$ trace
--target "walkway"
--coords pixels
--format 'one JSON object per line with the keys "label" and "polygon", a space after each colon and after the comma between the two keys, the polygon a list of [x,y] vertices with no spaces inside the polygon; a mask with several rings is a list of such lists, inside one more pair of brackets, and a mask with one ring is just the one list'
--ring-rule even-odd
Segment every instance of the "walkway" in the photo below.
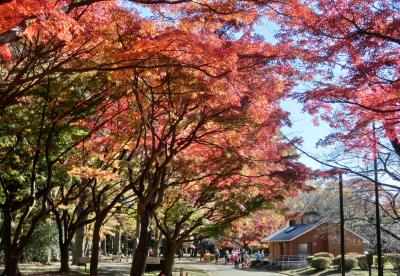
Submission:
{"label": "walkway", "polygon": [[190,265],[196,267],[197,267],[205,270],[211,273],[211,275],[216,276],[268,276],[275,276],[282,275],[282,274],[270,272],[254,270],[250,270],[234,269],[232,265],[228,265],[218,264],[219,265],[211,264],[202,264],[199,263],[195,264]]}
{"label": "walkway", "polygon": [[[207,271],[213,276],[278,276],[283,274],[270,272],[254,270],[251,269],[247,270],[238,269],[234,269],[232,265],[228,265],[218,264],[218,265],[206,263],[201,263],[196,260],[181,260],[180,263],[177,259],[177,266],[186,266]],[[130,271],[131,266],[130,263],[101,263],[99,271],[101,276],[128,276]],[[175,272],[176,275],[179,275],[178,272]],[[197,275],[196,273],[193,274]]]}

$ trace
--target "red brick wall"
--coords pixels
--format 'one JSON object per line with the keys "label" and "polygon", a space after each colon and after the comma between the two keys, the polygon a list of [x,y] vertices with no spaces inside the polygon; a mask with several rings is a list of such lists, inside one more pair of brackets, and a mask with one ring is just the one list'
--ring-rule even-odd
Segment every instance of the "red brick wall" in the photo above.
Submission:
{"label": "red brick wall", "polygon": [[318,252],[327,251],[328,249],[328,239],[327,234],[325,231],[321,231],[321,227],[317,227],[296,239],[290,242],[290,255],[297,255],[299,254],[298,250],[299,244],[304,243],[308,243],[309,255],[311,255]]}
{"label": "red brick wall", "polygon": [[[333,224],[329,224],[328,233],[328,244],[329,252],[335,255],[335,256],[340,254],[340,226],[339,224],[335,224],[331,223]],[[345,253],[356,253],[363,254],[364,250],[364,244],[362,239],[355,235],[351,232],[345,229]]]}

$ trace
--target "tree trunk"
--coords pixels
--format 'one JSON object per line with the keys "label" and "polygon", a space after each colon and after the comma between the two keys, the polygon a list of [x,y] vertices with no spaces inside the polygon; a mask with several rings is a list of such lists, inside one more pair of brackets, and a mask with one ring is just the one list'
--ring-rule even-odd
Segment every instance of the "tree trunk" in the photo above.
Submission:
{"label": "tree trunk", "polygon": [[3,227],[2,235],[1,235],[4,251],[5,268],[3,274],[7,276],[15,276],[20,275],[19,269],[19,265],[20,253],[17,248],[12,242],[12,217],[11,212],[8,208],[4,208],[3,211],[4,216]]}
{"label": "tree trunk", "polygon": [[13,255],[11,256],[6,256],[5,259],[5,267],[4,274],[2,275],[11,276],[16,276],[20,275],[19,268],[19,256]]}
{"label": "tree trunk", "polygon": [[99,258],[100,240],[100,235],[101,225],[103,220],[101,218],[100,220],[96,220],[93,230],[93,232],[92,253],[90,265],[90,275],[95,276],[99,275],[98,274],[98,262]]}
{"label": "tree trunk", "polygon": [[121,233],[120,229],[118,229],[113,239],[113,253],[114,255],[118,255],[121,254]]}
{"label": "tree trunk", "polygon": [[16,276],[20,275],[19,268],[19,258],[20,258],[19,254],[16,249],[12,247],[10,248],[5,248],[4,252],[5,254],[5,268],[3,274],[3,275],[10,276]]}
{"label": "tree trunk", "polygon": [[148,207],[143,206],[141,209],[139,205],[139,210],[142,209],[140,213],[140,232],[138,244],[133,256],[132,264],[131,269],[130,276],[142,276],[144,273],[146,265],[151,237],[151,233],[150,228],[152,219],[155,211]]}
{"label": "tree trunk", "polygon": [[155,237],[154,252],[154,256],[157,258],[161,257],[160,256],[160,249],[162,237],[161,230],[160,232],[157,228]]}
{"label": "tree trunk", "polygon": [[70,271],[69,264],[69,243],[65,243],[61,245],[60,246],[60,272],[64,273],[65,271],[66,273]]}
{"label": "tree trunk", "polygon": [[165,275],[166,276],[172,276],[172,272],[174,264],[175,254],[177,246],[177,245],[176,241],[167,240],[166,243],[165,255],[164,257],[165,259],[164,264],[162,268],[161,273]]}
{"label": "tree trunk", "polygon": [[75,241],[73,245],[72,254],[72,264],[77,265],[80,257],[81,257],[84,255],[84,251],[85,233],[85,228],[83,225],[76,230],[75,237]]}

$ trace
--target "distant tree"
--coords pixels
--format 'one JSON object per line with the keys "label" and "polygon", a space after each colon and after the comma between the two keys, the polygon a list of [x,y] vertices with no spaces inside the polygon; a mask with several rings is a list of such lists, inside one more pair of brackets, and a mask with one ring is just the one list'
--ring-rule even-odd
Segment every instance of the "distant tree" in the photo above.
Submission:
{"label": "distant tree", "polygon": [[218,244],[229,247],[238,247],[246,249],[253,248],[260,248],[264,246],[262,240],[277,230],[285,224],[285,218],[283,215],[276,213],[274,210],[262,209],[257,211],[256,211],[248,216],[237,220],[232,223],[232,226],[227,229],[224,232],[222,239],[218,241]]}
{"label": "distant tree", "polygon": [[[353,178],[345,182],[344,197],[344,203],[345,225],[369,240],[371,249],[375,248],[376,241],[374,196],[373,183],[369,183],[362,179],[357,179]],[[298,198],[288,199],[287,204],[288,208],[293,212],[309,212],[313,211],[318,213],[324,218],[330,218],[336,221],[339,221],[338,184],[334,182],[322,183],[324,182],[316,182],[314,191],[300,194]],[[400,240],[397,234],[400,226],[399,222],[389,213],[393,212],[391,207],[390,200],[382,200],[386,197],[391,198],[393,194],[382,189],[380,191],[382,199],[381,204],[382,213],[381,218],[382,223],[381,227],[383,240],[382,243],[384,250],[388,252],[397,252]]]}

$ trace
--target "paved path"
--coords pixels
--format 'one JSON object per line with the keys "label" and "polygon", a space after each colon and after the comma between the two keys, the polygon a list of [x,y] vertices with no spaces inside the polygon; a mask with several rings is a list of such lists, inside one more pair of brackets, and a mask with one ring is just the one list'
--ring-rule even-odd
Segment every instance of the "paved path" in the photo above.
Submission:
{"label": "paved path", "polygon": [[130,274],[131,264],[129,263],[101,263],[99,269],[99,275],[102,276],[127,276]]}
{"label": "paved path", "polygon": [[[213,276],[278,276],[282,276],[282,274],[270,272],[254,270],[250,269],[249,270],[235,269],[234,270],[233,265],[228,265],[218,264],[218,265],[206,263],[201,263],[197,261],[191,260],[182,260],[180,263],[177,259],[177,263],[183,265],[187,265],[194,268],[198,268],[204,270],[208,272]],[[99,271],[101,276],[128,276],[130,271],[131,263],[101,263]]]}
{"label": "paved path", "polygon": [[192,264],[191,266],[197,267],[205,270],[211,273],[211,275],[216,276],[270,276],[276,276],[280,275],[282,276],[282,274],[264,271],[250,270],[234,269],[232,265],[228,265],[218,264],[219,265],[211,264],[202,264],[196,263],[198,264]]}

